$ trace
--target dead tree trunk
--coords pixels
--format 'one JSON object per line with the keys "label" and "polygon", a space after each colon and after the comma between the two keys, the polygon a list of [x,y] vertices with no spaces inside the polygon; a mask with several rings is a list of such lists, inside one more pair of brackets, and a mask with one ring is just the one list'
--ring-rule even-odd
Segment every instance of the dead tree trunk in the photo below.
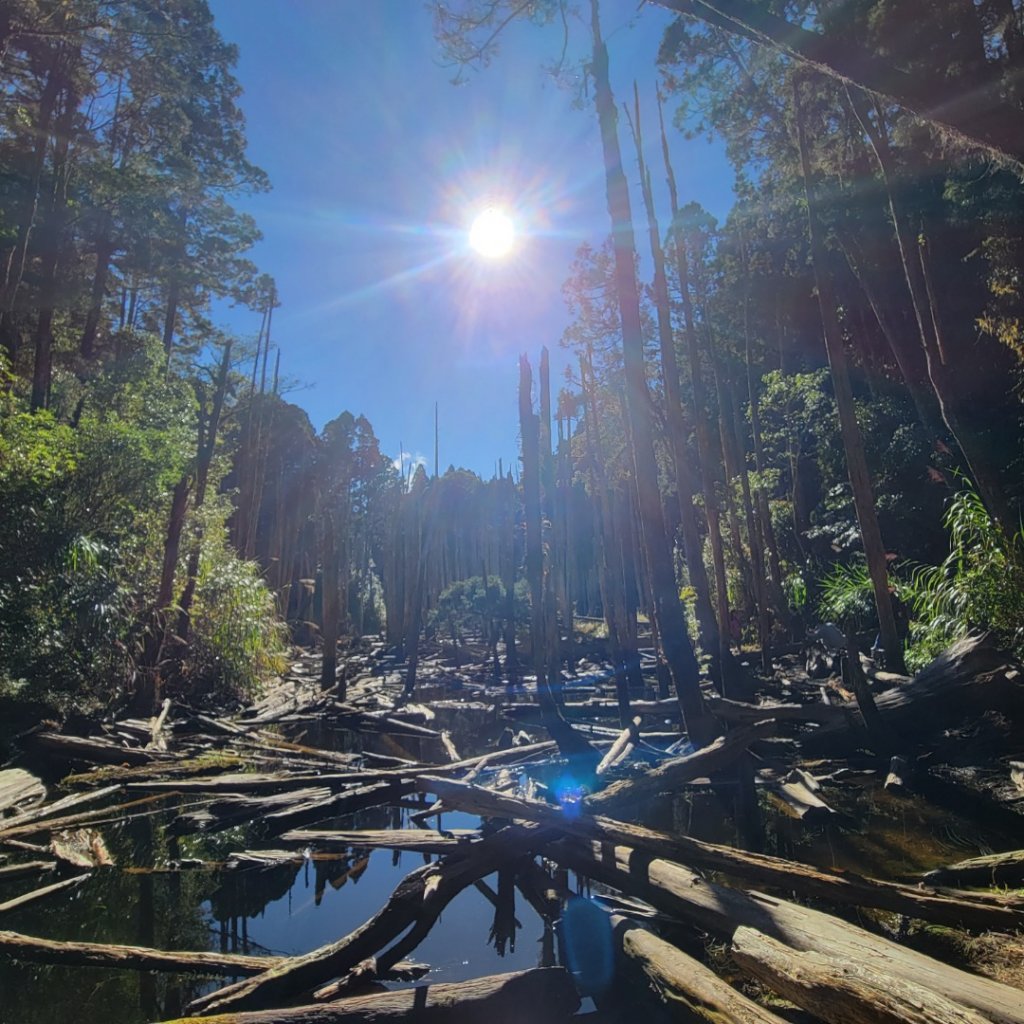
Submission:
{"label": "dead tree trunk", "polygon": [[872,485],[854,405],[853,395],[831,279],[826,270],[827,263],[824,244],[818,220],[816,196],[811,172],[800,98],[800,84],[798,80],[794,85],[794,105],[801,169],[808,208],[808,226],[812,266],[840,425],[840,429],[862,542],[873,587],[882,643],[889,667],[898,672],[904,672],[903,648],[897,632],[889,589],[886,557],[876,514]]}
{"label": "dead tree trunk", "polygon": [[650,393],[647,385],[638,287],[635,274],[635,247],[630,200],[617,135],[615,105],[610,83],[607,51],[600,33],[598,0],[591,0],[591,23],[593,39],[593,57],[591,66],[595,87],[595,99],[605,163],[607,197],[614,249],[614,277],[622,328],[627,410],[644,543],[652,576],[652,588],[658,625],[687,731],[696,742],[703,742],[715,729],[705,711],[699,685],[699,670],[679,599],[671,553],[666,533],[654,451]]}

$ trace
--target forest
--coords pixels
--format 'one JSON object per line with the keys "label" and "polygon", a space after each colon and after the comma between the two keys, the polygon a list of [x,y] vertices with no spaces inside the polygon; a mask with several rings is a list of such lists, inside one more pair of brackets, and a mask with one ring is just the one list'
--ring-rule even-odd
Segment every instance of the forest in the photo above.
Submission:
{"label": "forest", "polygon": [[[1023,1021],[1024,734],[1024,11],[1019,0],[651,0],[625,13],[642,21],[655,6],[675,13],[659,47],[656,90],[615,94],[604,28],[613,0],[432,0],[430,47],[462,76],[543,73],[491,66],[502,37],[519,23],[584,47],[582,110],[599,140],[608,215],[600,237],[581,242],[560,284],[569,327],[521,344],[517,392],[493,398],[518,412],[518,461],[489,476],[386,452],[365,415],[341,409],[320,429],[291,394],[273,318],[285,300],[252,255],[261,230],[243,206],[272,184],[249,157],[237,47],[222,37],[206,0],[0,0],[0,758],[0,929],[0,1002],[0,1021],[351,1021],[420,1013],[432,1020],[514,1019],[527,998],[541,1020],[626,1019],[645,1006],[668,1019],[745,1022]],[[529,912],[545,938],[520,972],[428,975],[408,958],[459,893],[475,887],[499,958]],[[324,937],[250,943],[246,929],[314,870],[317,904],[366,871],[371,849],[424,857],[405,877],[381,873],[379,899]],[[734,175],[735,204],[720,221],[687,196],[673,141],[679,134],[720,139]],[[256,338],[219,326],[227,307],[249,312]]]}

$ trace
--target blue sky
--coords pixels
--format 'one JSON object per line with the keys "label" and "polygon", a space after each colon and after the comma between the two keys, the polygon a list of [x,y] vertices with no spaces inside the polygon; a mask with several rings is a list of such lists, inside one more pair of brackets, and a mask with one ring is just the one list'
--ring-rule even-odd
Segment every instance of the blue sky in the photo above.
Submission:
{"label": "blue sky", "polygon": [[[500,457],[508,467],[517,457],[516,391],[518,354],[550,347],[555,371],[565,365],[557,344],[567,321],[560,289],[580,242],[598,243],[608,231],[600,141],[590,94],[579,97],[579,80],[557,81],[543,69],[557,60],[563,44],[560,26],[513,25],[491,65],[453,86],[454,69],[444,67],[422,0],[209,0],[221,34],[240,48],[238,68],[252,160],[268,172],[274,189],[237,204],[255,216],[264,236],[253,257],[277,282],[282,306],[274,315],[274,339],[282,349],[282,373],[295,386],[287,397],[306,409],[317,428],[345,409],[368,416],[387,453],[427,454],[432,469],[434,402],[440,406],[440,461],[489,475]],[[604,0],[602,16],[618,100],[631,98],[633,79],[640,82],[656,188],[662,184],[654,118],[654,60],[668,13],[647,5],[637,14],[635,0]],[[673,135],[682,202],[697,199],[720,217],[729,207],[731,174],[719,147]],[[465,236],[473,214],[491,202],[508,207],[521,233],[513,256],[491,263],[470,252]],[[585,25],[572,22],[568,62],[587,53]],[[227,325],[244,336],[259,329],[256,314],[229,313]],[[635,181],[635,162],[621,128],[627,171]]]}

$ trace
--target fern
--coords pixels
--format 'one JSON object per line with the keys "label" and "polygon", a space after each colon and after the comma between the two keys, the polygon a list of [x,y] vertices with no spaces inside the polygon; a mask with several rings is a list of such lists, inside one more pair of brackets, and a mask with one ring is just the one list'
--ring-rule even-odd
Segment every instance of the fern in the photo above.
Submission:
{"label": "fern", "polygon": [[912,669],[923,665],[950,643],[976,629],[991,630],[997,639],[1019,655],[1024,654],[1024,530],[1008,539],[993,522],[977,493],[968,487],[952,498],[943,522],[950,535],[950,553],[939,566],[916,566],[899,589],[912,610],[911,643],[907,661]]}

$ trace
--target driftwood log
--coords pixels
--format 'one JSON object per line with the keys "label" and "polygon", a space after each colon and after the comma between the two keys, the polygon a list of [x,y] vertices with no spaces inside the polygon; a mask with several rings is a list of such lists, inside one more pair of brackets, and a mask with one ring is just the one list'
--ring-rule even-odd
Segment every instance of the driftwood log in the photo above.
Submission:
{"label": "driftwood log", "polygon": [[165,1024],[267,1024],[366,1024],[370,1022],[411,1021],[422,1024],[521,1024],[525,1019],[535,1024],[564,1024],[579,1007],[580,1001],[570,976],[562,967],[537,969],[449,984],[435,984],[312,1005],[262,1011],[246,1011],[214,1016],[182,1018]]}
{"label": "driftwood log", "polygon": [[59,892],[75,887],[91,876],[88,872],[71,878],[56,882],[29,892],[0,904],[0,913],[5,913]]}
{"label": "driftwood log", "polygon": [[[988,636],[971,636],[952,645],[908,682],[875,695],[874,702],[884,729],[901,740],[937,730],[975,711],[1003,710],[1018,711],[1024,702],[1024,672],[1010,661],[1005,652],[998,650]],[[804,750],[834,753],[851,726],[840,722],[823,725],[815,732],[802,738]],[[859,712],[854,712],[849,720],[854,723],[853,734],[864,731],[864,722]]]}
{"label": "driftwood log", "polygon": [[278,958],[210,952],[165,951],[141,947],[72,941],[67,942],[38,938],[8,931],[0,931],[0,955],[36,963],[143,970],[211,975],[246,976],[265,971],[278,962]]}
{"label": "driftwood log", "polygon": [[952,1000],[921,983],[878,970],[867,960],[856,962],[813,951],[796,951],[762,933],[743,926],[733,936],[732,958],[744,971],[790,1001],[829,1024],[991,1024],[988,1016]]}
{"label": "driftwood log", "polygon": [[620,915],[612,915],[611,922],[618,950],[629,962],[640,970],[659,1001],[678,1014],[710,1024],[784,1024],[782,1019],[738,992],[704,965],[634,921]]}
{"label": "driftwood log", "polygon": [[934,884],[966,886],[1016,886],[1024,883],[1024,849],[971,858],[933,870],[924,875],[925,881]]}
{"label": "driftwood log", "polygon": [[46,798],[47,790],[41,780],[29,772],[19,768],[0,770],[0,817],[9,813],[16,815],[41,803]]}
{"label": "driftwood log", "polygon": [[979,976],[972,975],[814,909],[756,892],[743,892],[709,882],[687,868],[648,857],[624,847],[571,841],[551,845],[546,854],[573,870],[643,898],[657,908],[731,941],[738,928],[745,926],[771,936],[797,952],[827,951],[827,955],[855,971],[863,965],[892,978],[921,986],[984,1015],[995,1024],[1024,1024],[1024,999],[1020,990]]}
{"label": "driftwood log", "polygon": [[426,778],[417,779],[417,785],[439,796],[446,806],[485,816],[531,820],[582,838],[623,845],[676,863],[724,873],[746,882],[798,893],[805,897],[824,899],[839,905],[882,909],[937,923],[984,930],[995,929],[1013,930],[1024,926],[1024,901],[1004,898],[992,899],[967,893],[949,894],[925,888],[876,880],[845,871],[825,871],[793,861],[704,842],[682,835],[671,836],[640,826],[600,816],[570,813],[536,800],[527,800],[447,780]]}

